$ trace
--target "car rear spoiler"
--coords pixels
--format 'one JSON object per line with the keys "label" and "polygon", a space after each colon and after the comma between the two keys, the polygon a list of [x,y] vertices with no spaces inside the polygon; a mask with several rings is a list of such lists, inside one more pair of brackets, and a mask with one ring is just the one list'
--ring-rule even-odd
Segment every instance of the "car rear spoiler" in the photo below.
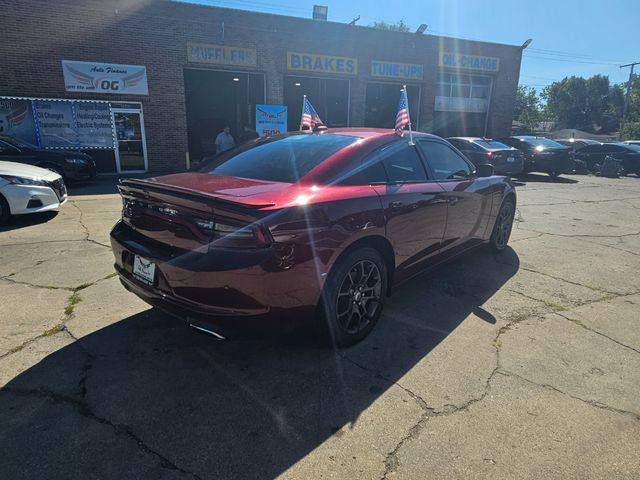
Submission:
{"label": "car rear spoiler", "polygon": [[154,192],[170,192],[179,194],[201,200],[207,200],[212,204],[222,202],[234,206],[257,209],[274,206],[276,203],[250,197],[238,197],[229,195],[211,194],[203,191],[156,182],[144,179],[134,179],[124,178],[119,181],[119,190],[122,194],[122,187],[131,187],[145,191]]}

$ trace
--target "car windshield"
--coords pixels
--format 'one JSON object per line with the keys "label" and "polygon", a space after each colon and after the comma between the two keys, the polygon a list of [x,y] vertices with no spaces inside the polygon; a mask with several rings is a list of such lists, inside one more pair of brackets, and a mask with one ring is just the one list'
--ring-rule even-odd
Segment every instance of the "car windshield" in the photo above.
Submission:
{"label": "car windshield", "polygon": [[474,143],[485,148],[492,149],[510,149],[513,148],[501,142],[494,140],[476,140]]}
{"label": "car windshield", "polygon": [[273,137],[260,140],[247,146],[240,147],[215,157],[211,162],[202,167],[199,171],[217,175],[231,176],[269,181],[295,183],[323,161],[341,149],[346,147],[357,141],[359,137],[333,134],[309,134],[305,133],[283,137]]}
{"label": "car windshield", "polygon": [[15,137],[4,135],[0,135],[0,140],[15,147],[23,149],[29,149],[34,150],[38,149],[38,147],[23,140],[21,140]]}
{"label": "car windshield", "polygon": [[553,148],[566,148],[561,144],[552,140],[545,138],[523,137],[516,137],[520,140],[534,147]]}

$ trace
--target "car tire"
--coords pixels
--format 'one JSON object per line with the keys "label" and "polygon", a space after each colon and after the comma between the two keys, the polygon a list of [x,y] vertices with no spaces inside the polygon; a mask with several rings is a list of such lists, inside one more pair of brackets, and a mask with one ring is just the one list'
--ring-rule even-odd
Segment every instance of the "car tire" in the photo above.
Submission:
{"label": "car tire", "polygon": [[0,194],[0,226],[5,225],[9,220],[11,216],[11,213],[10,208],[8,203],[2,194]]}
{"label": "car tire", "polygon": [[353,345],[364,339],[374,328],[381,314],[385,302],[388,284],[388,274],[386,264],[380,253],[372,248],[360,248],[347,254],[333,266],[323,290],[319,311],[323,329],[333,344],[342,347]]}
{"label": "car tire", "polygon": [[490,244],[493,252],[498,253],[503,251],[506,249],[511,232],[515,215],[515,201],[511,198],[504,199],[504,201],[499,211],[490,239]]}

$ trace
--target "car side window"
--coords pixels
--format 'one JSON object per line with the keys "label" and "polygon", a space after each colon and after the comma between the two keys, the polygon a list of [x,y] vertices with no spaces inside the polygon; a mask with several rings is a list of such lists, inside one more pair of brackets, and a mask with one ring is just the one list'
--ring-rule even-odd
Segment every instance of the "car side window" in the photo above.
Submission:
{"label": "car side window", "polygon": [[432,170],[436,180],[462,180],[470,178],[474,173],[472,168],[467,161],[451,148],[448,145],[438,142],[426,140],[417,140],[420,146],[427,157],[427,161]]}
{"label": "car side window", "polygon": [[389,183],[419,182],[428,180],[424,166],[415,147],[410,145],[404,141],[393,143],[382,148],[373,156],[379,158],[379,162],[383,165],[387,175]]}
{"label": "car side window", "polygon": [[349,172],[347,176],[339,183],[342,185],[361,185],[386,184],[388,180],[385,170],[379,158],[375,156],[365,159],[359,167],[353,171]]}

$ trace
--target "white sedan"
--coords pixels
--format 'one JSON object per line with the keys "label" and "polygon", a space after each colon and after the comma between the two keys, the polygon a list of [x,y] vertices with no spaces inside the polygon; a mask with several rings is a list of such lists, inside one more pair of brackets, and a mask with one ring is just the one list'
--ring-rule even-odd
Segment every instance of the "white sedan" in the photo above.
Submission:
{"label": "white sedan", "polygon": [[64,182],[59,174],[53,171],[29,165],[11,162],[0,161],[0,225],[6,222],[11,215],[18,215],[48,211],[57,209],[67,201],[67,191]]}

